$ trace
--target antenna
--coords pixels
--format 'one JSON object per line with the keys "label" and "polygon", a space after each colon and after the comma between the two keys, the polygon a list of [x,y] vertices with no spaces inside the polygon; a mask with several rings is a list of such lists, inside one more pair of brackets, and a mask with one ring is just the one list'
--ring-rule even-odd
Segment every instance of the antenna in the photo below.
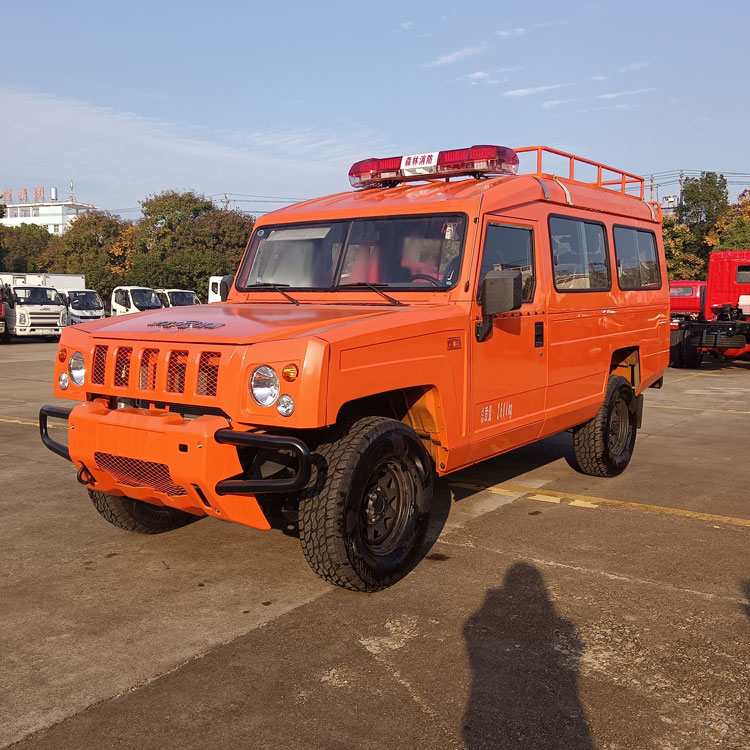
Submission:
{"label": "antenna", "polygon": [[75,202],[76,200],[74,193],[74,184],[72,178],[69,183],[70,192],[69,197],[69,201],[71,202]]}

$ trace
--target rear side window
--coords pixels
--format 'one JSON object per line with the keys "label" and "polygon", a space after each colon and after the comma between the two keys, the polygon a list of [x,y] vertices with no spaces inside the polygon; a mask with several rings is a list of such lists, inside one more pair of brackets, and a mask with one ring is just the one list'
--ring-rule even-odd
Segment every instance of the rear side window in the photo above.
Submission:
{"label": "rear side window", "polygon": [[670,297],[691,297],[694,291],[693,287],[687,287],[683,286],[681,287],[670,287]]}
{"label": "rear side window", "polygon": [[737,283],[750,283],[750,265],[741,265],[737,267],[736,280]]}
{"label": "rear side window", "polygon": [[611,288],[610,269],[605,230],[602,224],[580,220],[552,216],[549,220],[550,241],[552,252],[555,288],[559,291],[605,291]]}
{"label": "rear side window", "polygon": [[618,286],[624,290],[649,289],[657,289],[661,287],[660,273],[657,255],[655,238],[652,232],[625,227],[614,226],[614,235],[615,253],[617,264]]}
{"label": "rear side window", "polygon": [[490,224],[487,228],[479,280],[479,289],[488,272],[495,270],[520,270],[522,277],[523,302],[527,302],[533,299],[535,280],[534,265],[533,235],[532,230],[504,225]]}

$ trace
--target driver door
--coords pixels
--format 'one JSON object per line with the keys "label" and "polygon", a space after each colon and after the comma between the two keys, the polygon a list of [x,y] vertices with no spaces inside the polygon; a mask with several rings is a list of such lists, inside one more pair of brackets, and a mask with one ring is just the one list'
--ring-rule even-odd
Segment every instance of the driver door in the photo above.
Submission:
{"label": "driver door", "polygon": [[477,341],[476,336],[471,335],[471,424],[472,460],[476,461],[537,439],[544,424],[547,380],[547,328],[544,287],[540,280],[539,235],[537,221],[491,216],[484,221],[483,243],[474,304],[475,320],[483,319],[479,297],[483,278],[491,270],[520,270],[522,276],[523,302],[521,309],[495,316],[490,334],[484,341]]}

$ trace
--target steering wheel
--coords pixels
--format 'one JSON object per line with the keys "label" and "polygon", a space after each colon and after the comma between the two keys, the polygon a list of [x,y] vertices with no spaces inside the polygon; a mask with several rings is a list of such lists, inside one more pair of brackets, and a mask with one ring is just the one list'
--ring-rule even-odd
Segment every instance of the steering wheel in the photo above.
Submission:
{"label": "steering wheel", "polygon": [[416,280],[424,280],[429,282],[435,286],[438,287],[444,286],[443,285],[440,280],[426,274],[417,273],[419,274],[412,274],[409,279],[410,282]]}

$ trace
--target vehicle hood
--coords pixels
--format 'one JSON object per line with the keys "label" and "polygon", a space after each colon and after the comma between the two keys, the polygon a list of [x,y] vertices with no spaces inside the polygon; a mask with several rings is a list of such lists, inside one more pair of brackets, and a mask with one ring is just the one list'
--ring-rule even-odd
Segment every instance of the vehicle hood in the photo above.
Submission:
{"label": "vehicle hood", "polygon": [[[186,307],[165,308],[81,323],[76,328],[98,339],[196,343],[201,342],[241,345],[323,334],[329,330],[367,319],[385,317],[411,309],[402,307],[360,304],[350,305],[319,305],[309,304],[295,305],[251,303],[216,303]],[[384,319],[383,327],[391,327]]]}

